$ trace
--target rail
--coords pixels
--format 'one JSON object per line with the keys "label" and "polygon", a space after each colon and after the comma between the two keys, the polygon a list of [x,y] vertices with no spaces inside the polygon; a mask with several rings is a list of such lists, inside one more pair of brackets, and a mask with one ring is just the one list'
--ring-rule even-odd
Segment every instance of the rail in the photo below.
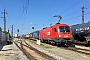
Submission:
{"label": "rail", "polygon": [[36,57],[32,56],[32,54],[28,53],[24,47],[22,46],[24,46],[30,49],[31,50],[35,51],[35,53],[36,53],[42,57],[48,60],[56,60],[56,59],[44,53],[39,51],[31,46],[26,42],[24,40],[25,44],[24,43],[23,44],[21,40],[21,42],[16,41],[19,43],[20,43],[21,47],[18,46],[17,43],[15,43],[22,52],[23,50],[23,52],[27,57],[29,60],[38,60],[34,58]]}

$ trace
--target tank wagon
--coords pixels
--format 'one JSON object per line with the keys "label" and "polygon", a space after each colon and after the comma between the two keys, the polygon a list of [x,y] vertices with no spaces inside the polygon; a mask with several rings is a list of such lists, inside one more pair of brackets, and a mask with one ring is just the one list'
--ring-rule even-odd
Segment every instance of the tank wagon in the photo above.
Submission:
{"label": "tank wagon", "polygon": [[74,25],[71,26],[73,34],[73,36],[75,40],[74,42],[76,43],[80,42],[81,44],[90,45],[90,22],[89,22],[87,23],[86,23]]}
{"label": "tank wagon", "polygon": [[70,27],[68,27],[70,26],[66,24],[62,24],[58,23],[54,25],[46,28],[44,28],[41,30],[40,31],[40,35],[39,40],[40,38],[41,42],[45,42],[53,44],[61,44],[68,45],[72,43],[73,42],[72,37],[72,31]]}

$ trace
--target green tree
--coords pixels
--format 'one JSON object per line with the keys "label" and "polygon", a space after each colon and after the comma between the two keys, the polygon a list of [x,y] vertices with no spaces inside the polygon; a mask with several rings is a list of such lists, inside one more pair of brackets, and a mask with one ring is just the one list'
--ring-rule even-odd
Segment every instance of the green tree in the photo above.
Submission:
{"label": "green tree", "polygon": [[10,33],[6,31],[5,32],[6,35]]}
{"label": "green tree", "polygon": [[0,26],[0,31],[2,31],[2,28]]}

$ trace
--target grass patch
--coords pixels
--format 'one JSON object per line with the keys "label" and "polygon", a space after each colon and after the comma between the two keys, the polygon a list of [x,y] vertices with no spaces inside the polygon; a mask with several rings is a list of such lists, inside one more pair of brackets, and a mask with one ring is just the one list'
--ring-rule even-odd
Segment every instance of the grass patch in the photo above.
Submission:
{"label": "grass patch", "polygon": [[3,56],[11,56],[7,54],[5,55]]}
{"label": "grass patch", "polygon": [[12,44],[12,41],[11,40],[7,40],[7,45]]}

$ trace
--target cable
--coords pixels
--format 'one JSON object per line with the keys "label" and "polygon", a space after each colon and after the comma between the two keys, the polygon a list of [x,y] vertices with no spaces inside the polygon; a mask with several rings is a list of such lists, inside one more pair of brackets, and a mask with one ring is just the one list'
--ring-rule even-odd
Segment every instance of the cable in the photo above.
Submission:
{"label": "cable", "polygon": [[70,16],[78,12],[79,12],[81,11],[77,11],[75,12],[74,12],[64,16],[62,17],[69,16]]}
{"label": "cable", "polygon": [[[34,29],[37,29],[49,22],[50,21],[54,19],[52,17],[51,19],[45,22],[43,23],[45,24],[39,24],[41,25],[36,28]],[[70,14],[63,16],[66,17],[64,16],[69,16],[74,14],[80,11],[75,11],[77,12],[74,12]],[[66,20],[68,20],[67,18]],[[70,17],[70,19],[71,19],[71,18]],[[46,26],[44,26],[44,27],[45,27]]]}
{"label": "cable", "polygon": [[65,19],[65,23],[67,20],[69,20],[80,17],[81,16],[83,15],[78,15],[80,16],[77,16],[67,19]]}
{"label": "cable", "polygon": [[[67,19],[65,19],[65,23],[67,20],[69,20],[80,17],[83,15],[77,15],[79,16],[77,16]],[[85,15],[90,14],[90,12],[87,12],[89,13],[83,14]]]}
{"label": "cable", "polygon": [[65,12],[78,4],[84,0],[80,0],[80,1],[73,5],[67,9],[60,13],[61,14]]}
{"label": "cable", "polygon": [[41,25],[34,29],[37,29],[43,26],[47,23],[53,19],[52,17],[51,19],[47,21],[42,24],[39,24]]}
{"label": "cable", "polygon": [[27,13],[30,0],[28,0],[27,4],[25,8],[25,12],[24,23],[22,23],[23,25],[22,24],[22,29],[25,29],[24,26],[26,18]]}
{"label": "cable", "polygon": [[[22,30],[25,29],[24,26],[26,18],[27,13],[30,0],[28,0],[27,5],[24,7],[23,5],[23,10],[21,15],[20,16],[17,22],[18,23],[21,18],[23,14],[25,14],[24,19],[24,23],[22,23],[22,29],[21,27]],[[16,23],[16,25],[17,25],[17,24]]]}
{"label": "cable", "polygon": [[1,3],[4,9],[5,9],[5,8],[1,0],[0,1]]}
{"label": "cable", "polygon": [[27,9],[29,4],[29,0],[28,1],[28,2],[25,8],[23,5],[23,10],[16,24],[15,25],[19,24],[18,23],[25,11],[26,9],[26,13],[27,15],[27,10],[29,9]]}
{"label": "cable", "polygon": [[[67,11],[78,4],[84,0],[80,0],[80,1],[76,3],[67,9],[60,13],[61,14]],[[74,13],[67,15],[65,16],[68,16],[76,13],[75,11]],[[46,23],[52,20],[51,18],[50,20],[46,21]],[[44,22],[44,24],[45,24],[45,23]],[[43,24],[42,23],[42,25],[43,25]]]}
{"label": "cable", "polygon": [[[70,14],[63,16],[66,17],[64,16],[69,16],[74,14],[80,11],[75,11],[77,12],[74,12]],[[49,20],[44,23],[44,25],[50,21],[54,19],[53,18]],[[35,28],[36,29],[40,28],[42,24],[42,27],[43,25],[42,23],[39,27]],[[70,17],[70,19],[71,19],[71,18]]]}

